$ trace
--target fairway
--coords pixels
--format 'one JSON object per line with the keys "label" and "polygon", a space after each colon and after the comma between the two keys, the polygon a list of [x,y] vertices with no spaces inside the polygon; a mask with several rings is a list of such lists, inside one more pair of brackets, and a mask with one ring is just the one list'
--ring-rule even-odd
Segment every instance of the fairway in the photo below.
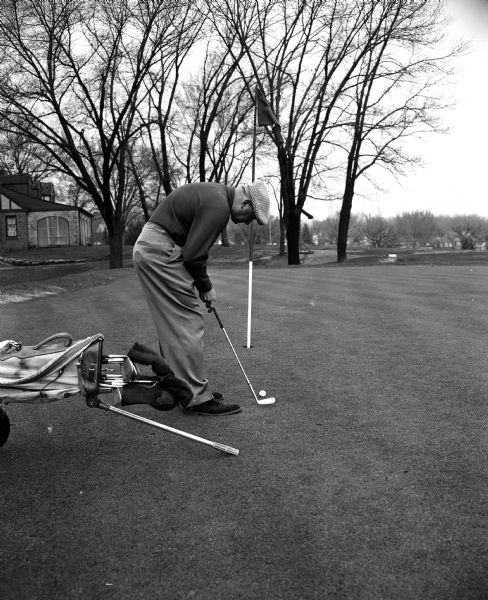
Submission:
{"label": "fairway", "polygon": [[[178,408],[166,414],[140,405],[132,411],[191,433],[239,448],[240,454],[236,457],[86,406],[80,396],[47,405],[9,405],[11,436],[0,452],[0,494],[2,503],[0,585],[1,600],[35,599],[302,600],[334,598],[350,600],[449,600],[486,598],[488,589],[487,466],[487,266],[387,266],[371,267],[255,268],[251,350],[245,348],[247,319],[247,269],[214,269],[211,273],[218,296],[216,306],[256,392],[263,389],[277,400],[274,406],[258,406],[213,315],[206,314],[207,370],[213,387],[244,407],[241,414],[219,418],[183,414]],[[0,339],[16,339],[30,345],[57,331],[69,331],[76,339],[103,332],[106,353],[126,353],[135,340],[158,348],[151,320],[132,269],[125,269],[113,283],[2,307],[0,311]]]}

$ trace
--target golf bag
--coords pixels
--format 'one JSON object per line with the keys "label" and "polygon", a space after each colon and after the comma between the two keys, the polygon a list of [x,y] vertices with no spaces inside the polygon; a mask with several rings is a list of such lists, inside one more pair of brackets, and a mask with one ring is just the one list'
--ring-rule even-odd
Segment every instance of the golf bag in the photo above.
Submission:
{"label": "golf bag", "polygon": [[[98,334],[74,342],[70,334],[64,332],[55,334],[33,346],[23,346],[19,341],[9,340],[0,343],[0,447],[7,441],[10,429],[10,423],[4,406],[10,403],[43,403],[56,401],[80,393],[84,396],[88,407],[108,408],[99,398],[100,394],[111,393],[114,404],[126,405],[135,404],[148,404],[159,410],[171,410],[178,402],[185,406],[193,397],[192,389],[184,380],[177,378],[163,357],[142,344],[136,342],[127,355],[104,355],[103,350],[104,335]],[[153,372],[147,376],[142,375],[135,363],[150,366]]]}

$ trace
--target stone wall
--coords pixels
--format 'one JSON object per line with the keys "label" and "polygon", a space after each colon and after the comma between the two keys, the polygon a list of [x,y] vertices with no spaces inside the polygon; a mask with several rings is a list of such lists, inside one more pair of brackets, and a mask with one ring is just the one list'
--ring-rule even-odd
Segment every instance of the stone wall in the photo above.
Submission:
{"label": "stone wall", "polygon": [[[41,219],[54,216],[65,220],[68,224],[68,237],[59,244],[68,246],[91,245],[93,241],[92,228],[92,217],[76,210],[70,211],[48,211],[28,213],[20,211],[0,211],[0,250],[12,251],[36,247],[39,247],[38,223]],[[6,238],[6,216],[15,216],[17,220],[17,238]]]}
{"label": "stone wall", "polygon": [[68,237],[61,245],[68,245],[72,246],[87,245],[91,243],[91,218],[75,210],[71,211],[52,211],[37,212],[30,213],[28,219],[28,229],[29,247],[39,247],[38,226],[39,221],[52,216],[64,219],[68,222]]}
{"label": "stone wall", "polygon": [[84,246],[85,245],[91,245],[93,240],[92,235],[92,217],[80,212],[79,214],[80,226],[80,245]]}

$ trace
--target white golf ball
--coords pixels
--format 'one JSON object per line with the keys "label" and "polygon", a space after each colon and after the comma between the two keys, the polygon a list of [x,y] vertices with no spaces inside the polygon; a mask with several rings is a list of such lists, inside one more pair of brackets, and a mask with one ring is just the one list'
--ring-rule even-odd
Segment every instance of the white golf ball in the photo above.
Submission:
{"label": "white golf ball", "polygon": [[259,396],[264,398],[265,396],[266,398],[266,391],[262,390],[259,391]]}

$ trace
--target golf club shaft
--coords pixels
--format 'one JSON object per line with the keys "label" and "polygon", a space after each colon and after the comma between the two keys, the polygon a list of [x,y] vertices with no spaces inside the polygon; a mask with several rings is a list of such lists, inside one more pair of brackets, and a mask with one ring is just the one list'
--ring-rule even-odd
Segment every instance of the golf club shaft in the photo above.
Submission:
{"label": "golf club shaft", "polygon": [[103,402],[99,402],[99,407],[105,410],[111,411],[124,416],[169,432],[192,440],[212,447],[216,449],[230,454],[237,455],[239,454],[239,450],[230,446],[209,440],[171,427],[129,412],[107,404]]}
{"label": "golf club shaft", "polygon": [[209,306],[208,310],[213,312],[216,317],[220,327],[224,333],[225,336],[229,344],[240,367],[248,385],[255,399],[258,404],[260,402],[250,381],[244,369],[238,356],[230,339],[220,318],[216,310],[213,306]]}

